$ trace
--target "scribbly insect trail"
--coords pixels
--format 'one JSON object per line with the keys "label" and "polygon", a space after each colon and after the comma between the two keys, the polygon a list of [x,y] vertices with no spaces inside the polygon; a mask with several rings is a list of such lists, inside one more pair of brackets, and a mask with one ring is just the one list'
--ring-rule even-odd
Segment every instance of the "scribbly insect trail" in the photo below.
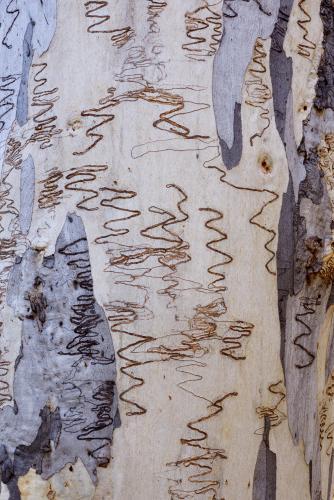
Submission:
{"label": "scribbly insect trail", "polygon": [[119,222],[126,221],[138,216],[142,213],[140,211],[122,207],[118,204],[123,200],[129,200],[135,198],[138,194],[134,191],[113,188],[103,187],[99,190],[104,194],[111,196],[100,201],[101,206],[111,208],[110,213],[116,212],[117,216],[110,219],[103,224],[103,228],[108,232],[94,239],[96,244],[106,244],[110,243],[112,237],[125,235],[129,233],[129,229],[126,227],[117,227]]}
{"label": "scribbly insect trail", "polygon": [[13,19],[9,27],[2,40],[2,45],[6,47],[8,49],[12,49],[12,44],[9,43],[8,40],[9,35],[12,30],[15,23],[20,13],[20,11],[16,6],[16,9],[14,5],[12,8],[12,4],[16,1],[14,0],[9,0],[6,7],[6,13],[10,15],[13,15]]}
{"label": "scribbly insect trail", "polygon": [[56,122],[57,116],[51,113],[53,111],[54,105],[59,99],[57,86],[50,90],[45,87],[48,79],[42,76],[47,68],[47,63],[40,63],[38,64],[32,64],[32,68],[37,68],[34,78],[35,85],[32,92],[33,95],[31,107],[36,108],[37,106],[37,111],[33,116],[33,121],[35,125],[35,129],[28,142],[38,142],[40,149],[45,149],[53,146],[53,139],[63,131],[57,128]]}
{"label": "scribbly insect trail", "polygon": [[6,147],[4,162],[12,168],[16,169],[20,168],[20,167],[22,163],[22,151],[24,147],[19,140],[14,139],[16,138],[10,137],[7,142]]}
{"label": "scribbly insect trail", "polygon": [[85,110],[84,109],[81,113],[82,118],[89,117],[100,120],[97,123],[90,127],[86,131],[86,137],[91,141],[89,145],[81,151],[77,151],[73,152],[73,155],[78,156],[84,155],[94,148],[105,136],[100,132],[97,131],[105,125],[110,122],[115,118],[115,114],[104,112],[111,107],[116,106],[119,102],[115,99],[113,99],[115,90],[114,88],[110,88],[108,91],[109,96],[105,98],[100,99],[98,107]]}
{"label": "scribbly insect trail", "polygon": [[[187,221],[188,215],[183,208],[183,204],[187,199],[186,193],[178,186],[171,184],[165,187],[174,189],[181,199],[177,202],[178,216],[166,210],[156,207],[150,207],[148,212],[163,216],[163,220],[139,231],[143,237],[160,244],[149,246],[145,244],[128,246],[123,244],[115,244],[115,250],[109,248],[107,252],[111,256],[107,270],[118,276],[116,284],[136,288],[141,299],[136,302],[124,301],[116,301],[105,305],[112,331],[124,335],[130,336],[131,342],[117,351],[118,356],[124,363],[120,369],[122,374],[131,380],[131,385],[119,394],[120,400],[132,408],[125,413],[129,416],[142,415],[148,411],[144,406],[136,401],[131,393],[145,384],[144,379],[133,371],[142,365],[158,361],[154,359],[146,359],[142,362],[138,357],[138,349],[142,350],[144,345],[151,345],[156,339],[152,336],[137,332],[136,323],[148,319],[152,314],[148,308],[149,293],[147,287],[136,283],[136,279],[142,276],[150,278],[150,272],[158,267],[166,268],[168,272],[161,277],[162,281],[167,282],[168,286],[157,293],[168,295],[171,301],[175,298],[175,290],[179,282],[176,273],[177,266],[190,260],[188,253],[189,245],[179,235],[173,226]],[[115,217],[120,222],[124,222],[129,219],[141,215],[139,210],[122,209],[115,204],[116,198],[111,199],[105,199],[105,206],[110,206],[110,201],[114,208],[123,212],[123,217]],[[123,226],[112,233],[114,238],[127,234],[129,230]],[[127,193],[127,197],[134,198],[134,191],[122,190],[122,194]],[[99,237],[96,243],[102,243],[105,241]],[[117,221],[113,219],[112,224]]]}
{"label": "scribbly insect trail", "polygon": [[16,254],[16,250],[20,245],[24,239],[21,233],[19,221],[19,210],[16,208],[14,200],[11,196],[11,192],[14,186],[9,182],[9,177],[13,167],[8,171],[4,171],[1,179],[0,198],[0,234],[9,231],[7,236],[0,238],[0,260],[13,260]]}
{"label": "scribbly insect trail", "polygon": [[126,416],[144,415],[148,410],[133,398],[135,396],[129,394],[144,385],[145,381],[140,375],[135,374],[134,370],[142,365],[150,362],[136,361],[131,355],[134,351],[153,339],[152,336],[140,333],[130,326],[140,320],[142,315],[145,320],[147,296],[147,292],[143,286],[129,283],[122,281],[122,284],[129,286],[138,288],[138,290],[144,291],[145,298],[143,303],[137,302],[129,302],[125,300],[113,302],[104,306],[111,326],[111,331],[122,336],[129,336],[131,339],[131,343],[119,349],[117,355],[125,364],[120,367],[120,371],[126,378],[130,379],[130,386],[120,392],[119,398],[124,404],[129,405],[131,409],[126,411]]}
{"label": "scribbly insect trail", "polygon": [[[140,249],[130,247],[118,242],[117,237],[127,234],[129,230],[125,221],[140,215],[140,211],[125,209],[119,205],[118,200],[128,200],[136,197],[136,192],[127,189],[99,188],[104,192],[110,193],[115,196],[101,199],[100,205],[113,208],[116,212],[120,212],[117,217],[108,221],[106,229],[110,231],[108,235],[102,235],[96,238],[95,243],[99,244],[108,243],[107,255],[111,255],[106,271],[114,274],[117,278],[116,285],[133,288],[136,290],[136,303],[129,300],[116,300],[104,305],[112,332],[121,335],[121,344],[123,344],[123,337],[132,339],[130,343],[118,350],[117,355],[124,364],[119,367],[126,380],[130,379],[130,386],[120,391],[119,398],[127,407],[126,416],[144,415],[147,409],[135,399],[132,392],[144,385],[144,379],[134,371],[143,364],[140,360],[138,361],[132,356],[133,352],[147,342],[153,340],[152,336],[137,332],[137,324],[151,316],[147,308],[148,294],[147,288],[135,282],[137,273],[141,274],[141,265],[144,259],[140,253]],[[122,223],[123,227],[112,231],[114,223]],[[107,239],[112,237],[116,238],[113,247]]]}
{"label": "scribbly insect trail", "polygon": [[[213,57],[219,46],[222,35],[222,23],[221,0],[214,4],[210,4],[206,1],[199,7],[192,11],[185,13],[186,36],[190,41],[182,45],[183,50],[185,51],[188,58],[197,61],[205,61],[204,57]],[[219,12],[213,9],[213,7],[217,7],[218,6]],[[205,17],[200,17],[202,13]],[[208,36],[209,40],[205,37]]]}
{"label": "scribbly insect trail", "polygon": [[232,262],[233,261],[233,257],[225,252],[222,251],[219,247],[220,243],[227,239],[227,235],[222,230],[217,228],[215,222],[221,221],[223,218],[223,213],[215,209],[209,208],[200,208],[199,210],[203,212],[207,212],[213,214],[214,216],[205,222],[205,227],[208,229],[213,231],[219,235],[219,237],[210,241],[206,243],[206,247],[210,250],[214,252],[223,257],[224,257],[224,261],[213,265],[208,268],[208,272],[214,279],[208,284],[208,289],[212,289],[216,292],[221,292],[227,290],[223,283],[225,279],[225,274],[218,270],[223,266]]}
{"label": "scribbly insect trail", "polygon": [[[158,294],[167,294],[172,301],[176,298],[176,290],[179,284],[179,278],[177,275],[177,266],[184,264],[192,259],[188,251],[190,247],[189,243],[184,241],[182,237],[176,231],[174,226],[185,223],[189,218],[188,213],[184,210],[183,205],[187,202],[188,197],[184,190],[180,187],[174,184],[167,184],[166,188],[175,190],[180,198],[177,204],[178,215],[155,206],[149,207],[149,212],[155,214],[160,215],[165,218],[161,221],[143,229],[139,232],[142,236],[161,243],[159,247],[151,247],[151,251],[157,256],[159,265],[164,266],[168,271],[162,278],[163,282],[168,284],[165,289],[159,290]],[[163,244],[171,244],[167,248]],[[162,231],[162,236],[160,233],[160,228]]]}
{"label": "scribbly insect trail", "polygon": [[85,16],[89,21],[89,25],[86,32],[93,34],[109,34],[113,45],[120,48],[130,41],[134,36],[134,30],[129,26],[123,28],[115,29],[108,28],[107,24],[110,22],[110,15],[101,12],[110,5],[108,1],[91,0],[84,3],[84,6],[86,10]]}
{"label": "scribbly insect trail", "polygon": [[12,99],[15,93],[15,89],[13,85],[17,80],[17,76],[9,75],[0,77],[0,134],[4,128],[6,123],[4,117],[11,111],[12,111],[15,105]]}
{"label": "scribbly insect trail", "polygon": [[[174,466],[179,467],[188,472],[187,481],[191,486],[182,485],[170,486],[168,491],[172,499],[180,499],[191,498],[195,495],[204,495],[210,493],[210,498],[214,499],[217,498],[218,492],[222,479],[217,479],[212,476],[214,470],[215,462],[226,459],[227,455],[224,449],[210,446],[207,429],[209,421],[223,412],[224,406],[229,399],[237,396],[238,392],[232,392],[214,400],[210,400],[201,396],[208,404],[206,414],[187,423],[187,427],[193,436],[180,439],[181,445],[190,449],[187,456],[176,461],[168,463],[167,466]],[[193,395],[195,394],[186,388],[184,382],[180,388]],[[183,373],[188,373],[185,365]]]}
{"label": "scribbly insect trail", "polygon": [[163,0],[147,0],[148,3],[147,8],[148,16],[147,20],[149,27],[149,34],[158,34],[160,31],[160,29],[157,22],[160,15],[167,6],[167,2]]}
{"label": "scribbly insect trail", "polygon": [[271,275],[275,276],[276,272],[271,267],[271,263],[275,260],[276,253],[271,249],[271,245],[275,239],[277,234],[275,230],[268,227],[257,220],[263,213],[267,207],[279,199],[279,194],[274,191],[267,189],[262,189],[240,186],[232,183],[225,179],[226,175],[226,171],[220,166],[210,163],[219,160],[220,156],[217,155],[209,160],[205,161],[204,166],[205,168],[217,170],[220,174],[220,182],[224,183],[235,189],[243,191],[255,192],[269,194],[270,198],[262,204],[261,208],[249,219],[250,224],[254,225],[266,232],[270,236],[264,245],[265,249],[270,255],[269,259],[266,261],[265,268]]}
{"label": "scribbly insect trail", "polygon": [[250,144],[254,146],[254,140],[257,136],[260,139],[271,124],[269,107],[266,104],[271,100],[272,94],[269,86],[265,83],[263,78],[266,74],[267,70],[265,62],[267,57],[267,53],[264,46],[264,40],[258,38],[255,44],[252,62],[248,71],[250,73],[251,77],[245,80],[245,84],[247,96],[245,103],[260,110],[260,117],[265,123],[265,124],[261,131],[256,133],[250,137]]}
{"label": "scribbly insect trail", "polygon": [[64,186],[66,190],[83,193],[83,197],[76,205],[78,209],[89,211],[96,211],[99,207],[95,205],[93,206],[87,203],[99,197],[99,190],[97,186],[94,190],[92,184],[92,183],[97,180],[97,173],[107,171],[109,165],[100,165],[88,164],[83,166],[71,169],[65,178],[66,182]]}
{"label": "scribbly insect trail", "polygon": [[104,139],[104,135],[99,129],[114,120],[115,115],[108,110],[117,106],[124,102],[133,102],[138,100],[142,100],[152,104],[158,104],[167,106],[172,109],[161,112],[158,119],[153,122],[153,127],[159,130],[168,132],[187,139],[209,139],[209,136],[203,136],[199,134],[192,134],[190,128],[176,121],[176,117],[205,110],[209,108],[209,104],[194,102],[189,100],[185,100],[181,95],[173,93],[169,90],[161,89],[146,85],[143,89],[126,92],[115,96],[116,89],[112,87],[108,89],[108,95],[100,99],[97,107],[88,109],[81,112],[81,117],[86,117],[97,118],[99,121],[86,130],[86,136],[90,142],[83,150],[73,152],[73,155],[80,156],[84,155],[96,147],[99,142]]}
{"label": "scribbly insect trail", "polygon": [[[261,406],[256,409],[257,414],[262,421],[265,417],[269,418],[272,427],[280,425],[287,417],[286,413],[279,408],[282,407],[283,403],[286,399],[286,394],[284,386],[283,380],[279,380],[279,381],[270,385],[268,389],[273,396],[278,399],[276,403],[272,406]],[[262,427],[260,430],[263,431]]]}
{"label": "scribbly insect trail", "polygon": [[63,178],[63,173],[55,167],[48,173],[47,177],[39,182],[43,187],[40,192],[38,199],[38,207],[41,209],[53,209],[62,202],[63,195],[64,191],[59,187],[59,183]]}
{"label": "scribbly insect trail", "polygon": [[295,321],[301,325],[303,332],[297,335],[294,339],[293,343],[302,351],[307,355],[304,362],[296,363],[295,366],[300,369],[306,368],[312,365],[314,361],[315,357],[315,353],[311,352],[311,350],[303,345],[302,339],[306,339],[312,335],[312,329],[306,321],[306,318],[314,315],[316,311],[317,306],[321,305],[321,297],[320,295],[314,298],[308,297],[300,297],[300,305],[303,311],[295,315]]}
{"label": "scribbly insect trail", "polygon": [[3,355],[1,352],[0,357],[0,406],[11,401],[12,400],[12,396],[10,393],[10,386],[6,379],[8,375],[11,363],[5,359],[4,360]]}
{"label": "scribbly insect trail", "polygon": [[306,9],[304,5],[306,0],[299,0],[298,5],[300,10],[305,17],[298,19],[297,23],[299,27],[303,32],[303,42],[298,44],[298,54],[303,57],[307,59],[311,58],[316,45],[313,41],[309,39],[309,35],[308,26],[311,23],[312,19]]}

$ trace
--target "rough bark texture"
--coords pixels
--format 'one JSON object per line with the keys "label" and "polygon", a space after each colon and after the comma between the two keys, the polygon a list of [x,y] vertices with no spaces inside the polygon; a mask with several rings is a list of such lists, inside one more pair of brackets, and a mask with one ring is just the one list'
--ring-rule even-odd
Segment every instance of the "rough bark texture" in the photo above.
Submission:
{"label": "rough bark texture", "polygon": [[334,492],[334,7],[333,0],[157,0],[0,0],[0,500],[76,499],[333,500]]}

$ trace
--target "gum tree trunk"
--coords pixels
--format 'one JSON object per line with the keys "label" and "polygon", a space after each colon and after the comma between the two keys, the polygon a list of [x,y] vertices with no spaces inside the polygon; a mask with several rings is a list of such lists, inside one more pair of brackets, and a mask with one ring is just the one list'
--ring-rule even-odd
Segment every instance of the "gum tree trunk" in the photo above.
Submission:
{"label": "gum tree trunk", "polygon": [[333,500],[334,491],[334,290],[334,8],[332,0],[0,0],[0,458],[1,500],[77,499],[150,500]]}

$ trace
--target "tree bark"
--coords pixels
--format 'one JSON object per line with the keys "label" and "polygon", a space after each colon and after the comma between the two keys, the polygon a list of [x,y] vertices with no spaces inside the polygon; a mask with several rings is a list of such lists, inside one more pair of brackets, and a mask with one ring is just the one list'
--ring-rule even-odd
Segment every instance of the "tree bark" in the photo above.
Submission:
{"label": "tree bark", "polygon": [[56,0],[1,0],[0,5],[0,458],[1,500],[76,499],[333,500],[334,496],[334,134],[334,5],[332,0]]}

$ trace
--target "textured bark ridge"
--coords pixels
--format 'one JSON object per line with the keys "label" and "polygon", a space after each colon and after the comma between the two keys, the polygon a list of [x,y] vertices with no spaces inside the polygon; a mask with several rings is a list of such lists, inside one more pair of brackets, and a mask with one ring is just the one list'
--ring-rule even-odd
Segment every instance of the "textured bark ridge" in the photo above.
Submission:
{"label": "textured bark ridge", "polygon": [[28,249],[13,267],[7,293],[7,301],[22,322],[22,336],[20,352],[15,364],[13,395],[15,403],[13,407],[4,407],[1,411],[1,480],[10,487],[11,498],[18,498],[17,479],[33,468],[44,478],[48,478],[68,464],[81,459],[92,479],[96,483],[96,466],[105,466],[109,463],[113,429],[120,424],[118,410],[116,383],[115,355],[106,318],[102,309],[95,300],[86,235],[81,219],[74,214],[69,214],[57,240],[55,255],[44,258],[38,250]]}
{"label": "textured bark ridge", "polygon": [[0,500],[124,500],[333,500],[334,490],[334,3],[330,0],[0,0]]}

